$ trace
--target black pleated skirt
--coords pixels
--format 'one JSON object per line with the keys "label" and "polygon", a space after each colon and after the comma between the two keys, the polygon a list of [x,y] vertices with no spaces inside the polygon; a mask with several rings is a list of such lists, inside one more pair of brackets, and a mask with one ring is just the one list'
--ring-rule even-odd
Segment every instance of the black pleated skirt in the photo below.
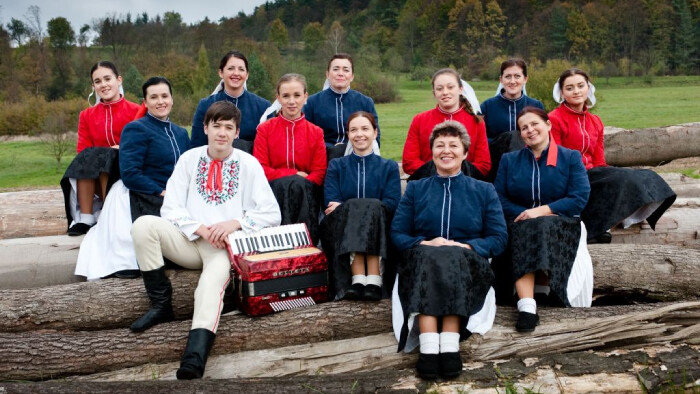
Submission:
{"label": "black pleated skirt", "polygon": [[654,203],[660,203],[659,207],[645,219],[654,230],[656,223],[663,214],[675,201],[676,195],[664,180],[655,172],[645,169],[635,169],[615,167],[598,167],[587,170],[591,189],[589,200],[581,215],[583,221],[586,226],[589,238],[599,235],[613,227],[646,205]]}
{"label": "black pleated skirt", "polygon": [[350,266],[350,257],[352,253],[363,253],[381,257],[384,263],[383,282],[383,296],[388,298],[396,272],[394,262],[396,253],[392,250],[389,235],[391,219],[385,207],[379,199],[351,199],[339,205],[330,215],[322,220],[320,226],[321,239],[323,248],[329,261],[330,279],[330,297],[336,300],[342,299],[351,283],[352,274]]}
{"label": "black pleated skirt", "polygon": [[314,244],[318,244],[319,234],[319,213],[320,202],[322,198],[322,189],[303,177],[296,175],[292,175],[273,180],[270,185],[281,210],[281,225],[290,224],[305,223],[308,228]]}
{"label": "black pleated skirt", "polygon": [[458,315],[461,319],[461,336],[467,336],[466,325],[469,317],[482,309],[487,294],[494,280],[494,275],[488,260],[471,250],[456,246],[444,246],[438,247],[418,245],[404,252],[403,261],[397,268],[399,273],[398,292],[403,312],[404,322],[399,341],[399,352],[404,348],[409,332],[408,321],[410,315],[415,313],[434,316]]}
{"label": "black pleated skirt", "polygon": [[71,186],[70,179],[98,179],[102,173],[108,173],[108,191],[115,182],[120,179],[119,159],[118,158],[119,150],[107,147],[91,147],[83,150],[75,157],[66,170],[60,182],[60,184],[64,197],[64,201],[68,227],[73,219],[70,204]]}
{"label": "black pleated skirt", "polygon": [[563,305],[569,306],[569,300],[567,292],[567,286],[581,238],[581,230],[580,219],[557,216],[545,216],[537,218],[508,223],[509,237],[508,246],[504,254],[493,259],[492,264],[496,277],[496,296],[499,304],[507,304],[512,303],[514,282],[526,274],[538,271],[546,272],[549,277],[551,290],[557,295]]}

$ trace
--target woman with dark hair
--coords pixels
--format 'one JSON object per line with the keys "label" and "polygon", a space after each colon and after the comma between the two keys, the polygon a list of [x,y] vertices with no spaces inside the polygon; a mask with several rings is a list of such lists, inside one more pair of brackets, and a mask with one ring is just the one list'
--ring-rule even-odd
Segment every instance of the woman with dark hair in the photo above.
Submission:
{"label": "woman with dark hair", "polygon": [[307,120],[302,111],[303,104],[308,96],[305,77],[298,74],[284,74],[277,83],[277,99],[281,105],[279,115],[259,125],[253,154],[262,166],[268,181],[279,204],[282,216],[282,224],[305,223],[315,244],[318,240],[318,220],[322,191],[321,187],[325,176],[327,164],[322,130]]}
{"label": "woman with dark hair", "polygon": [[97,279],[113,275],[122,278],[138,277],[139,273],[130,232],[132,221],[143,215],[159,215],[167,182],[179,157],[189,148],[189,138],[185,129],[172,123],[169,118],[173,103],[170,81],[163,77],[151,77],[143,85],[144,102],[147,109],[146,115],[125,126],[122,135],[119,159],[121,180],[116,182],[108,193],[100,222],[88,232],[81,245],[75,272],[76,275],[85,276],[89,280]]}
{"label": "woman with dark hair", "polygon": [[92,90],[90,96],[96,94],[96,101],[94,105],[80,112],[78,127],[77,155],[67,169],[61,181],[65,204],[68,224],[68,235],[75,236],[84,234],[96,223],[97,217],[110,186],[119,178],[118,163],[118,152],[122,129],[129,122],[133,120],[139,108],[138,104],[132,103],[124,98],[122,87],[122,79],[115,65],[108,61],[100,61],[93,65],[90,71]]}
{"label": "woman with dark hair", "polygon": [[548,114],[552,124],[552,137],[559,145],[579,151],[588,174],[591,190],[589,201],[581,215],[588,231],[589,242],[609,243],[612,235],[607,231],[619,223],[625,228],[646,219],[653,230],[657,221],[676,199],[676,194],[660,176],[651,170],[609,167],[605,161],[604,148],[604,127],[599,117],[588,111],[595,103],[595,89],[586,73],[574,67],[563,72],[554,87],[553,92],[554,100],[562,104]]}
{"label": "woman with dark hair", "polygon": [[500,70],[499,85],[495,96],[488,99],[481,103],[481,107],[484,118],[489,145],[492,166],[491,171],[491,179],[497,174],[499,161],[504,153],[520,149],[524,146],[516,122],[516,116],[522,109],[528,106],[544,109],[543,103],[526,95],[525,86],[528,80],[527,66],[524,60],[517,58],[511,58],[501,63]]}
{"label": "woman with dark hair", "polygon": [[466,159],[463,163],[463,173],[478,179],[483,178],[488,174],[491,167],[491,162],[485,128],[485,124],[477,114],[480,110],[478,102],[471,87],[463,81],[455,70],[448,68],[437,70],[432,79],[433,94],[437,102],[436,108],[417,114],[412,121],[406,139],[403,151],[402,163],[403,171],[411,176],[410,180],[420,179],[435,174],[435,167],[431,158],[431,148],[429,144],[429,137],[434,127],[438,124],[448,120],[458,121],[466,128],[471,141]]}
{"label": "woman with dark hair", "polygon": [[234,142],[234,146],[248,153],[252,153],[252,143],[256,136],[256,129],[262,115],[270,105],[269,101],[254,94],[247,90],[246,83],[249,76],[248,60],[240,51],[230,51],[221,59],[218,70],[219,75],[222,80],[212,94],[208,97],[201,99],[198,105],[193,118],[191,136],[191,143],[192,147],[207,145],[207,138],[204,132],[204,116],[208,108],[215,102],[225,100],[231,102],[241,111],[242,117],[239,136]]}
{"label": "woman with dark hair", "polygon": [[461,122],[447,121],[436,126],[428,139],[437,175],[408,183],[392,223],[392,239],[397,248],[403,252],[403,261],[399,264],[397,279],[392,298],[393,327],[399,343],[399,350],[410,351],[420,344],[420,353],[416,368],[419,375],[425,378],[454,377],[461,373],[462,365],[458,342],[473,333],[484,334],[491,329],[495,315],[495,294],[491,287],[494,277],[488,259],[501,253],[506,246],[507,231],[498,197],[493,185],[466,176],[460,171],[469,148],[470,137]]}
{"label": "woman with dark hair", "polygon": [[352,154],[330,161],[324,183],[324,203],[326,216],[321,223],[321,236],[323,246],[329,261],[331,293],[335,299],[351,299],[380,300],[383,295],[383,275],[393,281],[395,271],[387,266],[390,253],[389,231],[391,219],[401,196],[401,191],[398,165],[393,161],[374,154],[372,148],[378,133],[376,121],[371,113],[359,111],[349,115],[347,127],[348,139],[352,147]]}
{"label": "woman with dark hair", "polygon": [[[337,53],[329,59],[326,75],[326,82],[323,90],[310,96],[304,106],[303,111],[308,121],[322,128],[326,146],[330,148],[336,145],[345,144],[345,145],[332,150],[328,152],[338,152],[332,156],[338,157],[345,152],[344,148],[348,141],[346,126],[349,115],[358,111],[364,111],[372,114],[378,125],[378,116],[372,99],[350,88],[350,84],[354,79],[354,63],[352,57],[346,53]],[[377,125],[377,144],[380,140],[380,131]]]}
{"label": "woman with dark hair", "polygon": [[503,157],[494,185],[498,193],[509,230],[509,246],[506,253],[492,262],[496,274],[497,296],[502,301],[509,301],[515,287],[519,300],[517,304],[519,313],[516,328],[520,332],[532,332],[540,321],[536,311],[535,291],[540,290],[548,296],[550,288],[560,305],[586,307],[591,306],[593,285],[593,273],[591,259],[587,249],[585,228],[581,223],[580,214],[586,204],[590,189],[580,153],[557,145],[550,137],[551,124],[545,111],[535,107],[525,107],[519,114],[516,120],[526,147],[518,151],[506,153]]}

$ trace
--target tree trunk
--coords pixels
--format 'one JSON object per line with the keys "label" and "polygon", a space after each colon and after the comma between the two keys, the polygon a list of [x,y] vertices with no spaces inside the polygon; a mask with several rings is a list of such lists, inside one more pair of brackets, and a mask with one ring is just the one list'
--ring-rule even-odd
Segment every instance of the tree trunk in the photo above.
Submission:
{"label": "tree trunk", "polygon": [[[99,281],[78,283],[34,289],[0,290],[0,332],[15,332],[52,329],[57,330],[93,330],[117,328],[125,328],[149,309],[150,305],[141,280],[108,279]],[[632,245],[610,244],[588,246],[594,263],[595,289],[603,293],[618,292],[624,295],[639,296],[667,301],[695,299],[700,293],[700,250],[663,245]],[[193,311],[193,295],[201,271],[183,270],[170,270],[168,274],[173,285],[173,303],[177,319],[189,319]]]}
{"label": "tree trunk", "polygon": [[52,189],[50,190],[40,190],[16,192],[0,193],[0,239],[43,236],[65,234],[67,230],[67,226],[64,201],[61,189]]}
{"label": "tree trunk", "polygon": [[665,162],[680,158],[700,156],[700,123],[690,123],[686,124],[655,128],[628,130],[608,127],[605,131],[605,156],[607,164],[621,167],[646,165],[655,166]]}
{"label": "tree trunk", "polygon": [[[415,355],[395,354],[396,340],[390,332],[389,301],[376,303],[339,302],[257,318],[226,316],[222,319],[212,355],[223,355],[245,351],[267,349],[260,352],[214,357],[207,371],[215,376],[236,376],[237,370],[272,373],[281,368],[296,374],[356,370],[371,370],[377,364],[380,368],[410,366],[415,360]],[[637,348],[651,344],[698,343],[700,302],[683,303],[564,309],[539,309],[542,323],[533,334],[516,334],[513,328],[516,314],[513,308],[500,308],[494,328],[484,337],[475,335],[461,345],[467,359],[481,361],[511,358],[515,356],[530,357],[591,349]],[[142,370],[130,378],[147,379],[173,373],[178,363],[170,364],[163,370],[153,364],[178,360],[185,343],[189,322],[176,322],[157,326],[141,334],[133,334],[125,330],[65,333],[41,332],[0,334],[0,354],[4,354],[4,362],[0,366],[0,380],[15,379],[34,380],[108,371],[147,364],[145,377]],[[362,338],[343,345],[317,343],[322,341],[363,337],[381,334],[370,341]],[[313,344],[293,348],[288,352],[269,349],[303,344]]]}
{"label": "tree trunk", "polygon": [[646,221],[633,225],[626,229],[616,227],[611,230],[613,244],[632,244],[647,245],[648,248],[656,249],[657,245],[673,245],[696,249],[700,249],[700,210],[697,204],[698,199],[682,199],[678,204],[687,204],[684,208],[674,206],[674,208],[667,210],[656,224],[655,230],[652,230]]}

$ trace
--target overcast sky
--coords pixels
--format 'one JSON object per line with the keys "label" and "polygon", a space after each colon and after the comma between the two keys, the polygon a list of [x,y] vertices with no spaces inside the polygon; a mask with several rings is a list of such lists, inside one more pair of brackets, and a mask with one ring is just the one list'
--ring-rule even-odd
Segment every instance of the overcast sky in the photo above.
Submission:
{"label": "overcast sky", "polygon": [[92,26],[93,19],[101,18],[111,14],[124,15],[130,12],[133,17],[145,11],[151,18],[158,14],[162,15],[168,11],[174,11],[180,13],[185,23],[189,24],[198,22],[207,17],[214,22],[223,16],[230,17],[237,15],[241,11],[250,15],[256,6],[263,4],[265,0],[163,0],[157,1],[151,0],[3,0],[0,4],[0,23],[6,25],[13,18],[25,21],[24,17],[29,6],[36,5],[40,7],[42,24],[46,30],[46,23],[51,19],[59,16],[66,17],[76,32],[85,24]]}

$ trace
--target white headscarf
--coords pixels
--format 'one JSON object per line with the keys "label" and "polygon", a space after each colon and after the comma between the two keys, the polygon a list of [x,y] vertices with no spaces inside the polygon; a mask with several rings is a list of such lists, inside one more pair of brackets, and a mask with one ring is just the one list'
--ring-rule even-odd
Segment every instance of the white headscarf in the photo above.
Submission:
{"label": "white headscarf", "polygon": [[[502,89],[504,89],[504,87],[500,81],[495,95],[495,96],[499,96],[501,93]],[[523,84],[522,91],[522,95],[526,95],[526,84]]]}
{"label": "white headscarf", "polygon": [[462,90],[460,94],[465,97],[470,104],[475,114],[480,114],[481,110],[479,102],[474,90],[466,81],[460,79],[462,86]]}
{"label": "white headscarf", "polygon": [[[564,102],[562,91],[558,80],[554,85],[553,90],[553,97],[556,103],[560,103]],[[589,80],[588,83],[589,88],[587,97],[590,102],[589,108],[591,108],[596,104],[595,91],[595,87]]]}

